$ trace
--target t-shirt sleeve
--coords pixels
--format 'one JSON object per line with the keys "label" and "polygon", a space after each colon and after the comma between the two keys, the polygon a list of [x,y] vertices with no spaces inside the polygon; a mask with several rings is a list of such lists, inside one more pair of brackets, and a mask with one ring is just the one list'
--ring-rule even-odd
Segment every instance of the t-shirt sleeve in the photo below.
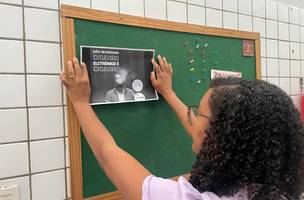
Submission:
{"label": "t-shirt sleeve", "polygon": [[172,180],[153,176],[154,175],[149,175],[151,176],[146,177],[143,183],[142,190],[142,200],[222,200],[218,196],[211,192],[205,192],[201,193],[190,184],[184,177],[180,177],[178,181],[177,182]]}
{"label": "t-shirt sleeve", "polygon": [[177,198],[178,184],[177,182],[172,180],[168,179],[161,178],[151,175],[147,177],[146,177],[143,183],[142,190],[142,200],[160,200],[164,199],[169,200],[176,200]]}

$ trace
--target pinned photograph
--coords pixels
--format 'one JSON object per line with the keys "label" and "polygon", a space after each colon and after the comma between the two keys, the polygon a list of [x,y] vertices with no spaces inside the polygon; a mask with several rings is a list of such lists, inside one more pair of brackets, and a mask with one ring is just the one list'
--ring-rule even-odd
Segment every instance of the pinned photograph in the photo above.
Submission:
{"label": "pinned photograph", "polygon": [[120,103],[144,101],[158,100],[157,92],[154,89],[150,80],[150,75],[153,70],[153,66],[151,60],[154,56],[155,50],[151,49],[140,49],[120,48],[96,46],[80,46],[81,61],[87,65],[91,87],[91,93],[90,104],[92,105],[116,103]]}

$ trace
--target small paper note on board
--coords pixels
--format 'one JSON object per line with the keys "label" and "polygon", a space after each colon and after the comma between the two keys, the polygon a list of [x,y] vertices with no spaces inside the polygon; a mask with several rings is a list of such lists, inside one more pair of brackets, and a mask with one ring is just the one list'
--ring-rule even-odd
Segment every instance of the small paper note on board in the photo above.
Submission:
{"label": "small paper note on board", "polygon": [[253,40],[243,40],[243,56],[251,57],[255,56],[255,44]]}

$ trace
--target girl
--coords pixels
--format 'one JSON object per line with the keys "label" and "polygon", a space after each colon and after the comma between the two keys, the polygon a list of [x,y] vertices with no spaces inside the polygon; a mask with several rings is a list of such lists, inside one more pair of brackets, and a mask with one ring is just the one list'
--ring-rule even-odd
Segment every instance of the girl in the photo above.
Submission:
{"label": "girl", "polygon": [[161,94],[176,113],[182,124],[193,140],[192,150],[196,155],[196,160],[193,166],[189,181],[181,176],[177,182],[153,176],[144,166],[117,145],[109,132],[103,124],[97,117],[89,104],[90,88],[88,74],[86,66],[75,58],[67,63],[67,74],[62,72],[60,76],[72,103],[84,134],[100,165],[113,183],[127,200],[228,200],[234,199],[263,200],[299,200],[302,192],[301,183],[300,165],[303,159],[303,127],[299,115],[290,98],[280,88],[260,80],[244,80],[232,78],[212,80],[209,88],[202,98],[198,107],[192,106],[188,107],[177,97],[172,88],[172,78],[173,72],[171,64],[164,58],[158,56],[158,63],[152,59],[156,75],[151,72],[151,81],[157,92]]}

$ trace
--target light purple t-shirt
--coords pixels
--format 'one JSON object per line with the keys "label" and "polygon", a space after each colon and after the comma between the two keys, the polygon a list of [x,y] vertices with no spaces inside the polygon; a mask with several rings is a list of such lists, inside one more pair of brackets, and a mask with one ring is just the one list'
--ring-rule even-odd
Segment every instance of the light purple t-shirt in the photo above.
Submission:
{"label": "light purple t-shirt", "polygon": [[196,189],[183,177],[179,177],[178,182],[168,179],[161,178],[151,175],[146,177],[143,184],[142,191],[142,200],[247,200],[247,194],[246,190],[242,190],[232,197],[219,197],[211,192],[205,192],[201,193]]}

